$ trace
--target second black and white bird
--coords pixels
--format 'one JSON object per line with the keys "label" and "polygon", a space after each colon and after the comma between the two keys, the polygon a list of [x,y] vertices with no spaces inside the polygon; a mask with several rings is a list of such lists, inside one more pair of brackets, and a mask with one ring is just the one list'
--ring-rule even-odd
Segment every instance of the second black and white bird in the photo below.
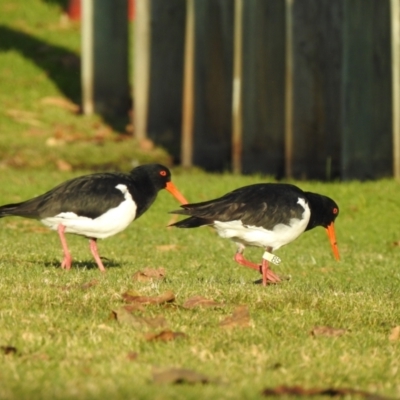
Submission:
{"label": "second black and white bird", "polygon": [[[199,203],[181,205],[182,209],[174,211],[171,213],[185,215],[190,217],[171,225],[180,228],[193,228],[208,225],[213,226],[221,237],[230,239],[237,244],[237,250],[234,260],[240,264],[261,272],[263,285],[280,282],[280,278],[269,269],[269,262],[279,263],[280,259],[272,253],[281,247],[293,241],[305,231],[321,226],[327,230],[335,258],[339,260],[339,253],[335,237],[334,222],[339,212],[338,205],[330,197],[310,192],[305,192],[293,185],[274,183],[260,183],[239,188],[216,199]],[[243,257],[243,253],[246,246],[257,246],[265,249],[261,265],[250,262]]]}

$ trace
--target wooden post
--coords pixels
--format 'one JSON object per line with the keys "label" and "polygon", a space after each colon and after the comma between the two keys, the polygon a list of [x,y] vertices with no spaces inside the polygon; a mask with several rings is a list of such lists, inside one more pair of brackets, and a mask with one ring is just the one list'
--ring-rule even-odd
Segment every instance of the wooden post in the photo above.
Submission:
{"label": "wooden post", "polygon": [[134,61],[133,59],[134,75],[133,95],[134,103],[134,135],[137,139],[141,140],[147,137],[148,112],[149,104],[150,76],[150,60],[151,42],[150,38],[151,34],[150,19],[151,8],[150,4],[151,0],[136,0],[136,15],[134,33]]}
{"label": "wooden post", "polygon": [[243,5],[242,83],[242,129],[241,172],[245,174],[254,173],[261,173],[278,178],[282,178],[284,173],[284,142],[285,74],[285,2],[281,0],[244,0]]}
{"label": "wooden post", "polygon": [[285,80],[285,109],[284,113],[285,117],[285,139],[284,143],[285,155],[285,178],[292,178],[293,172],[292,173],[293,153],[293,78],[294,68],[293,63],[293,0],[286,0],[286,8],[285,12],[286,20],[286,41],[285,45],[286,51]]}
{"label": "wooden post", "polygon": [[83,15],[81,27],[82,45],[81,70],[82,70],[81,80],[82,84],[82,101],[83,113],[86,115],[92,114],[94,111],[93,84],[93,0],[83,0]]}
{"label": "wooden post", "polygon": [[242,60],[243,56],[242,49],[243,21],[243,0],[235,0],[234,5],[234,35],[233,68],[233,78],[232,101],[232,168],[233,172],[238,174],[242,172]]}
{"label": "wooden post", "polygon": [[106,118],[128,117],[129,103],[128,55],[128,34],[127,5],[126,0],[83,0],[82,49],[82,73],[83,105],[84,113],[89,114],[93,112],[101,114]]}
{"label": "wooden post", "polygon": [[195,0],[195,58],[196,62],[195,77],[195,110],[193,144],[193,163],[208,170],[219,171],[231,169],[232,145],[232,101],[233,17],[233,2],[224,0]]}
{"label": "wooden post", "polygon": [[344,9],[344,19],[343,42],[344,51],[343,62],[343,104],[342,151],[342,178],[347,179],[375,179],[393,175],[393,159],[392,97],[391,93],[392,77],[391,72],[392,64],[390,39],[391,35],[390,22],[390,5],[389,0],[348,0],[343,3]]}
{"label": "wooden post", "polygon": [[392,71],[392,108],[393,130],[393,174],[396,179],[400,179],[400,0],[391,0],[391,37],[392,63],[391,67]]}
{"label": "wooden post", "polygon": [[194,63],[195,23],[194,24],[195,18],[194,0],[186,0],[186,22],[185,37],[184,60],[183,96],[182,119],[182,133],[181,162],[183,167],[191,167],[193,162],[193,137],[194,115]]}
{"label": "wooden post", "polygon": [[149,91],[147,125],[147,136],[156,144],[163,147],[172,157],[175,163],[181,163],[182,147],[182,114],[183,106],[182,95],[183,91],[185,32],[186,0],[151,0],[151,44],[149,76]]}

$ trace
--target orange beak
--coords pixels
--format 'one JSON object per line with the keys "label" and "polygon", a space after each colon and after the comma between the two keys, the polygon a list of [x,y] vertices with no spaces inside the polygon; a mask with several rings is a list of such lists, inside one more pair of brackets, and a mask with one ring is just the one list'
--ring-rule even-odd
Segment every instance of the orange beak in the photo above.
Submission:
{"label": "orange beak", "polygon": [[337,244],[336,239],[334,228],[334,223],[332,222],[326,229],[332,248],[334,255],[336,260],[340,260],[339,252]]}
{"label": "orange beak", "polygon": [[185,198],[178,190],[175,185],[171,182],[167,182],[166,189],[169,192],[182,204],[188,204],[188,202]]}

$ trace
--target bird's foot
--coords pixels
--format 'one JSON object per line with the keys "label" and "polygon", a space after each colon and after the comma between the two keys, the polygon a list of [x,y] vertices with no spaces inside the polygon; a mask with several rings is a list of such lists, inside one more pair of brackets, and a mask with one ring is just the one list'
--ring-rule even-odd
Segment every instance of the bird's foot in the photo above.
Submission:
{"label": "bird's foot", "polygon": [[262,281],[262,285],[265,286],[268,284],[274,284],[282,282],[281,278],[272,271],[269,267],[268,263],[263,262],[259,267],[260,272],[263,276]]}
{"label": "bird's foot", "polygon": [[279,283],[282,281],[280,277],[273,272],[269,267],[268,261],[263,259],[262,265],[253,263],[245,259],[241,253],[237,252],[235,255],[234,260],[238,263],[242,265],[255,270],[259,272],[263,275],[262,282],[263,286],[266,286],[268,284],[274,284]]}
{"label": "bird's foot", "polygon": [[70,270],[71,268],[72,262],[72,258],[70,254],[66,254],[65,256],[64,254],[64,258],[61,264],[61,268],[63,269]]}

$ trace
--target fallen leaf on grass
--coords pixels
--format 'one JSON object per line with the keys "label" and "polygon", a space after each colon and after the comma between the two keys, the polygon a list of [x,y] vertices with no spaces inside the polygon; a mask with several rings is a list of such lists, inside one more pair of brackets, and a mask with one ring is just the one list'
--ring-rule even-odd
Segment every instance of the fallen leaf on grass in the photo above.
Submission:
{"label": "fallen leaf on grass", "polygon": [[34,126],[36,127],[41,126],[41,122],[35,117],[37,117],[35,113],[28,111],[21,110],[15,109],[8,109],[7,111],[6,109],[6,114],[15,120],[15,121],[25,123],[29,125]]}
{"label": "fallen leaf on grass", "polygon": [[135,361],[138,357],[138,353],[136,352],[129,352],[127,355],[127,359],[130,361]]}
{"label": "fallen leaf on grass", "polygon": [[389,340],[391,341],[395,341],[399,340],[400,336],[400,326],[397,326],[392,329],[390,334],[389,336]]}
{"label": "fallen leaf on grass", "polygon": [[59,97],[45,97],[41,99],[41,103],[47,105],[51,105],[59,107],[69,111],[73,113],[77,113],[81,110],[80,109],[79,105],[76,104],[65,98]]}
{"label": "fallen leaf on grass", "polygon": [[12,354],[12,355],[17,353],[17,351],[16,347],[12,346],[0,346],[0,350],[4,353],[2,354],[8,355]]}
{"label": "fallen leaf on grass", "polygon": [[156,247],[157,250],[167,252],[165,251],[177,250],[178,246],[175,244],[169,244],[165,245],[161,245],[157,246]]}
{"label": "fallen leaf on grass", "polygon": [[137,303],[134,303],[130,304],[123,306],[124,309],[129,312],[144,311],[145,309],[145,307],[141,304]]}
{"label": "fallen leaf on grass", "polygon": [[172,368],[162,371],[153,371],[153,382],[160,384],[198,384],[196,383],[206,384],[211,382],[210,378],[205,375],[199,373],[192,370],[186,369]]}
{"label": "fallen leaf on grass", "polygon": [[122,296],[125,302],[129,303],[152,304],[159,304],[172,302],[175,300],[175,296],[173,292],[171,291],[167,291],[162,294],[157,296],[142,296],[138,294],[135,292],[125,292]]}
{"label": "fallen leaf on grass", "polygon": [[249,307],[241,305],[243,306],[238,306],[234,311],[232,315],[232,316],[226,318],[222,321],[220,322],[220,326],[224,328],[242,327],[246,327],[250,326],[250,317],[248,309],[248,308]]}
{"label": "fallen leaf on grass", "polygon": [[141,282],[145,282],[157,280],[161,280],[165,279],[166,273],[165,274],[165,269],[161,267],[161,268],[156,269],[150,268],[145,268],[142,270],[138,271],[132,276],[132,280],[135,281]]}
{"label": "fallen leaf on grass", "polygon": [[262,395],[267,396],[302,396],[306,397],[315,396],[346,397],[352,395],[360,396],[366,398],[370,400],[390,400],[389,398],[377,395],[363,391],[355,389],[349,388],[316,388],[306,389],[300,386],[279,386],[275,388],[267,388],[262,391]]}
{"label": "fallen leaf on grass", "polygon": [[189,309],[197,307],[221,307],[224,305],[221,303],[219,303],[211,299],[208,299],[202,296],[193,296],[185,301],[183,305],[184,308],[188,308]]}
{"label": "fallen leaf on grass", "polygon": [[148,139],[142,139],[141,141],[140,139],[139,145],[140,149],[147,152],[153,150],[154,148],[154,142],[152,140]]}
{"label": "fallen leaf on grass", "polygon": [[174,332],[170,330],[165,330],[158,333],[151,333],[145,334],[145,339],[148,341],[164,341],[164,342],[187,337],[187,335],[181,332]]}
{"label": "fallen leaf on grass", "polygon": [[328,326],[317,326],[312,329],[310,333],[313,337],[320,336],[335,337],[339,337],[343,335],[349,331],[346,329],[335,328]]}
{"label": "fallen leaf on grass", "polygon": [[60,171],[68,172],[72,171],[73,168],[71,164],[70,164],[64,160],[60,159],[59,158],[56,162],[57,169]]}
{"label": "fallen leaf on grass", "polygon": [[111,317],[116,320],[121,324],[128,325],[136,329],[143,328],[143,327],[148,328],[154,329],[159,328],[165,328],[168,324],[166,320],[163,316],[158,316],[153,318],[149,317],[144,317],[137,315],[133,314],[124,307],[114,310],[112,310]]}

